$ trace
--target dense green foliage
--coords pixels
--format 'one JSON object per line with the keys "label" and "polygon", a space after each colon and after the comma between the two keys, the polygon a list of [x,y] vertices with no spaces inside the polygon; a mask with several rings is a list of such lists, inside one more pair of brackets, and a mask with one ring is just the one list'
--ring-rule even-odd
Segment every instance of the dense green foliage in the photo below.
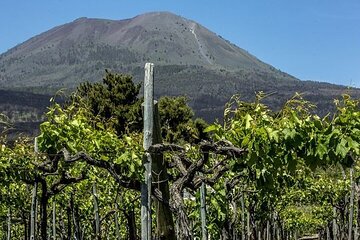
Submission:
{"label": "dense green foliage", "polygon": [[192,143],[197,142],[208,139],[207,134],[203,132],[207,125],[205,121],[199,118],[194,119],[194,115],[193,111],[187,104],[188,99],[185,97],[161,97],[158,103],[159,109],[159,113],[161,128],[161,133],[164,141],[169,142],[176,142],[183,141]]}
{"label": "dense green foliage", "polygon": [[[81,102],[91,111],[91,118],[96,119],[100,121],[109,127],[113,127],[116,131],[118,136],[128,133],[135,132],[141,132],[143,127],[141,106],[142,100],[139,96],[140,86],[133,83],[132,76],[112,73],[107,70],[102,83],[91,83],[87,82],[80,85],[72,97],[70,103],[75,102]],[[182,140],[188,142],[198,141],[201,139],[206,139],[206,135],[203,131],[207,124],[201,119],[194,119],[194,111],[187,105],[188,98],[180,96],[178,97],[161,97],[157,103],[160,120],[161,130],[161,134],[165,142],[178,142]]]}
{"label": "dense green foliage", "polygon": [[[262,102],[265,94],[259,93],[254,103],[244,102],[235,97],[226,106],[224,123],[215,123],[207,127],[199,120],[193,120],[194,113],[186,104],[186,97],[173,98],[165,97],[160,99],[158,105],[163,138],[169,142],[177,142],[180,146],[163,153],[168,169],[170,196],[169,204],[172,210],[179,239],[188,239],[187,233],[188,229],[196,236],[201,236],[199,189],[201,181],[207,185],[207,228],[212,239],[232,239],[244,233],[250,239],[258,239],[259,234],[265,239],[286,239],[306,234],[337,235],[339,240],[358,230],[350,229],[357,222],[358,210],[354,211],[354,201],[360,201],[359,192],[353,197],[354,189],[358,186],[359,166],[360,120],[359,101],[347,95],[335,102],[336,113],[322,117],[313,113],[313,105],[298,95],[289,100],[280,111],[275,112]],[[144,178],[141,160],[144,153],[142,145],[140,100],[138,94],[140,87],[133,84],[129,76],[119,75],[108,72],[102,84],[84,84],[65,106],[55,102],[49,110],[37,141],[38,152],[34,152],[33,143],[21,138],[11,145],[3,139],[0,154],[0,210],[1,238],[7,236],[8,228],[15,239],[29,235],[32,195],[36,182],[38,186],[37,195],[39,204],[37,236],[46,239],[51,233],[52,219],[48,219],[54,205],[56,210],[55,224],[58,237],[68,237],[74,234],[81,239],[109,238],[115,240],[117,235],[134,240],[139,235],[140,213],[140,185]],[[97,236],[93,226],[97,220],[102,232]],[[156,190],[160,183],[155,181],[153,186]],[[100,215],[100,219],[95,218],[94,210]],[[158,197],[154,189],[154,198]],[[271,238],[262,236],[271,234]],[[210,141],[201,143],[206,138]],[[332,230],[334,224],[337,230]]]}
{"label": "dense green foliage", "polygon": [[77,89],[73,101],[75,101],[77,96],[79,101],[84,101],[91,111],[92,115],[95,117],[99,117],[101,121],[113,124],[116,131],[119,136],[123,135],[126,132],[141,131],[142,126],[141,109],[141,101],[138,97],[140,88],[140,85],[135,85],[132,80],[132,77],[128,75],[124,75],[114,74],[106,70],[106,74],[103,79],[103,83],[96,83],[92,84],[88,82],[80,85]]}
{"label": "dense green foliage", "polygon": [[[359,155],[359,101],[344,95],[343,99],[335,101],[337,111],[333,116],[329,115],[323,118],[311,114],[312,105],[297,96],[287,102],[281,111],[274,113],[258,101],[252,104],[239,101],[235,98],[228,106],[224,126],[217,124],[211,126],[206,130],[214,132],[214,138],[230,140],[234,145],[243,147],[248,150],[247,156],[242,161],[233,163],[234,170],[239,176],[243,176],[241,188],[245,191],[250,191],[247,197],[249,214],[251,221],[258,222],[260,228],[264,228],[264,221],[277,219],[284,228],[301,234],[319,232],[320,229],[326,229],[332,221],[334,206],[336,219],[338,211],[340,217],[336,220],[339,225],[338,235],[346,236],[348,214],[352,210],[348,210],[350,182],[346,175],[342,176],[340,169],[354,166]],[[257,230],[253,229],[253,236],[257,234]],[[317,168],[325,169],[313,172]]]}

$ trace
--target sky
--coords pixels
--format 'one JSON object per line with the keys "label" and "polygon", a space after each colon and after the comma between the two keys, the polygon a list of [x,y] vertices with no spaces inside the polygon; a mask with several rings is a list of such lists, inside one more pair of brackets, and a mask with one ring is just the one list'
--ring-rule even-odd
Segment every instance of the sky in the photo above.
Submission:
{"label": "sky", "polygon": [[304,0],[300,1],[278,0],[157,0],[151,1],[147,0],[0,0],[0,54],[34,36],[54,27],[74,20],[80,17],[101,18],[118,20],[133,17],[140,14],[153,11],[168,11],[195,21],[240,47],[246,50],[261,60],[300,79],[328,82],[353,87],[360,87],[360,0]]}

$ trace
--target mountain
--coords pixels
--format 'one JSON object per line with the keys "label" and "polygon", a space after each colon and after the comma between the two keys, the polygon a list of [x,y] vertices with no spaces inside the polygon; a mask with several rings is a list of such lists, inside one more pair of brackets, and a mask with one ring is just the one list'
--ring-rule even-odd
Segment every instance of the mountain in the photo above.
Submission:
{"label": "mountain", "polygon": [[[24,86],[29,87],[37,86],[46,87],[76,87],[79,82],[85,79],[92,81],[98,80],[103,73],[104,68],[111,68],[115,70],[123,68],[142,67],[146,61],[150,61],[158,65],[201,66],[212,69],[236,71],[251,70],[282,76],[280,72],[274,69],[269,65],[263,63],[245,51],[218,36],[195,22],[170,13],[159,12],[141,15],[130,19],[117,21],[113,20],[80,18],[70,23],[59,26],[28,40],[2,55],[0,59],[1,85],[5,84],[10,87]],[[286,79],[294,79],[287,75]]]}
{"label": "mountain", "polygon": [[187,95],[198,115],[210,120],[221,116],[224,103],[234,94],[239,94],[246,100],[254,99],[254,92],[262,91],[275,93],[266,100],[276,109],[296,91],[303,92],[306,97],[319,105],[320,112],[328,111],[331,100],[346,91],[359,96],[359,89],[348,90],[344,87],[330,84],[307,81],[301,81],[261,61],[254,56],[195,22],[167,12],[154,12],[140,15],[130,19],[120,20],[95,19],[91,18],[80,18],[72,22],[62,25],[36,36],[0,55],[0,88],[6,89],[38,92],[50,94],[61,88],[66,88],[70,91],[78,86],[79,82],[88,81],[93,82],[101,80],[105,69],[132,74],[136,82],[141,82],[143,78],[143,67],[146,61],[155,63],[155,91],[158,96],[165,95]]}

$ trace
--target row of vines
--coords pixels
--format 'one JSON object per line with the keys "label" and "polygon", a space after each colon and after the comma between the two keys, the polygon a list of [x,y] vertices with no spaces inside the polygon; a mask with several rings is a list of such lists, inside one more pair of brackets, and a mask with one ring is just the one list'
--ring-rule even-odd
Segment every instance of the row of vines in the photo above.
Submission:
{"label": "row of vines", "polygon": [[[226,105],[223,123],[216,122],[204,128],[198,121],[184,121],[173,125],[173,119],[180,119],[185,111],[176,112],[179,108],[171,109],[175,101],[167,97],[169,104],[164,108],[159,102],[160,121],[159,143],[151,146],[147,153],[161,160],[159,165],[153,168],[151,230],[155,239],[237,239],[245,240],[296,239],[305,236],[322,239],[358,239],[360,232],[360,175],[359,166],[360,120],[359,101],[346,95],[334,102],[337,111],[324,117],[314,114],[314,106],[297,94],[277,112],[272,111],[261,101],[264,96],[261,92],[253,103],[244,102],[235,97]],[[46,115],[46,120],[41,126],[41,133],[35,140],[21,137],[10,143],[3,136],[0,152],[0,239],[139,239],[141,235],[140,226],[141,197],[140,192],[144,178],[143,157],[145,153],[142,146],[143,134],[133,126],[137,121],[141,122],[141,106],[138,120],[135,110],[124,106],[140,106],[138,96],[135,101],[124,103],[122,96],[139,90],[127,77],[111,74],[107,78],[108,89],[118,89],[119,99],[100,89],[100,84],[81,86],[88,95],[75,96],[63,106],[54,102]],[[89,93],[95,89],[107,100],[103,103],[94,103]],[[122,111],[117,117],[106,107],[111,104]],[[128,121],[119,121],[126,114]]]}

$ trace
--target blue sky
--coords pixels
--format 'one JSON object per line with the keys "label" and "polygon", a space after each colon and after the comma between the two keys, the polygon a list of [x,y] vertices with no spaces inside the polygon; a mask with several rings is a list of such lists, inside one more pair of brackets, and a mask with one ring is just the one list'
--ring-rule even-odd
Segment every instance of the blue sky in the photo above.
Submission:
{"label": "blue sky", "polygon": [[33,36],[54,27],[71,21],[80,17],[90,17],[114,19],[130,18],[136,15],[151,11],[168,11],[196,21],[254,55],[277,68],[303,80],[325,81],[355,87],[360,87],[360,0],[305,0],[299,1],[275,0],[166,0],[79,0],[0,0],[0,54]]}

